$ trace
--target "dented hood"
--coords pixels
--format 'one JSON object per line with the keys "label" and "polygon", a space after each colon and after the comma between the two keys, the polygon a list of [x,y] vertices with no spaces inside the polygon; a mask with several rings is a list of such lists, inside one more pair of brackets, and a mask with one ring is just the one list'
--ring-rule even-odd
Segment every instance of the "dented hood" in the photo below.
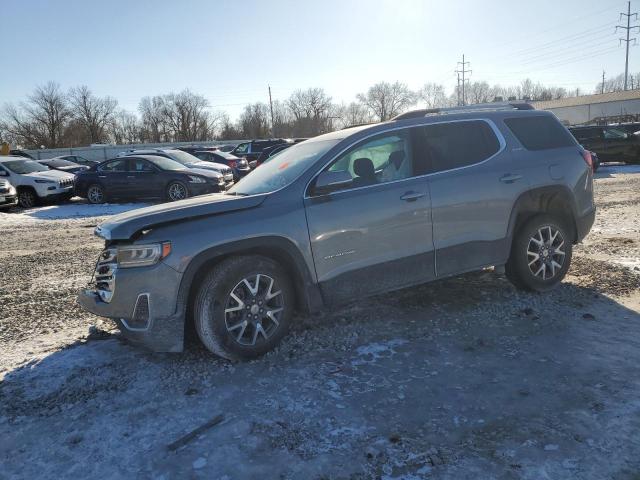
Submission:
{"label": "dented hood", "polygon": [[110,219],[96,227],[95,234],[107,240],[125,240],[130,238],[140,231],[166,224],[239,210],[257,207],[263,202],[267,195],[238,196],[225,194],[210,194],[174,202],[137,209],[111,217]]}

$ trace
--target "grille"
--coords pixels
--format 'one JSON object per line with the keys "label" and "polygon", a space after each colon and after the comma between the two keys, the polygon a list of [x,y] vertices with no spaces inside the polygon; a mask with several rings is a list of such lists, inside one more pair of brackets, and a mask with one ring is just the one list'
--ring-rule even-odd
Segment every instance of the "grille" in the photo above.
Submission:
{"label": "grille", "polygon": [[113,296],[115,288],[115,277],[117,269],[117,253],[116,249],[106,249],[101,254],[98,260],[94,274],[94,282],[96,291],[100,298],[100,299],[109,304]]}
{"label": "grille", "polygon": [[68,187],[73,186],[75,180],[66,178],[64,179],[59,180],[59,184],[61,188],[65,188]]}

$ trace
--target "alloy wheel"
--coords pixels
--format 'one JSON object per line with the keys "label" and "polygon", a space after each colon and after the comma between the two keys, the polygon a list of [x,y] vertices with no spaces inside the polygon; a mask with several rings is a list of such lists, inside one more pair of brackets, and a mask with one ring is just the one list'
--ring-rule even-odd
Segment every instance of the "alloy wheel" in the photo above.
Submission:
{"label": "alloy wheel", "polygon": [[527,250],[528,262],[528,266],[531,273],[536,277],[546,280],[554,278],[564,265],[566,255],[563,249],[565,242],[561,232],[556,228],[548,225],[539,228],[535,234],[529,240]]}
{"label": "alloy wheel", "polygon": [[181,200],[187,198],[187,191],[185,186],[179,183],[174,183],[169,186],[168,192],[169,200],[174,201]]}
{"label": "alloy wheel", "polygon": [[236,342],[244,346],[255,346],[257,342],[269,339],[276,331],[280,323],[280,317],[284,309],[284,300],[282,292],[272,277],[264,274],[257,274],[241,280],[231,291],[228,296],[225,307],[225,322],[227,331]]}
{"label": "alloy wheel", "polygon": [[89,199],[90,203],[101,203],[104,199],[104,195],[101,187],[95,185],[90,187],[87,193],[87,198]]}

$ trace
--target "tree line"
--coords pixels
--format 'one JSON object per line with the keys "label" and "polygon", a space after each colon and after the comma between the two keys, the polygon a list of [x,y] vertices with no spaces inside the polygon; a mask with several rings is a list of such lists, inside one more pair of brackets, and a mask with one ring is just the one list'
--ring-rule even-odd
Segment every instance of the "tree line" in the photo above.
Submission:
{"label": "tree line", "polygon": [[[36,88],[23,102],[6,104],[0,111],[0,140],[28,149],[82,146],[98,143],[113,143],[118,144],[221,140],[274,137],[309,137],[349,126],[387,120],[412,108],[435,108],[459,105],[462,101],[462,89],[457,87],[448,96],[442,84],[427,83],[417,91],[400,82],[379,82],[360,94],[351,103],[337,103],[321,87],[296,90],[287,99],[274,101],[272,106],[265,102],[247,103],[237,120],[233,121],[226,112],[213,110],[206,97],[187,90],[142,98],[135,113],[120,108],[115,97],[95,95],[87,86],[78,86],[65,91],[56,82],[49,82]],[[513,99],[550,100],[581,94],[561,87],[548,86],[526,79],[513,86],[490,85],[484,81],[468,82],[463,90],[466,105]],[[604,91],[622,90],[623,76],[618,76],[605,82]],[[602,90],[601,83],[596,86],[596,94]]]}

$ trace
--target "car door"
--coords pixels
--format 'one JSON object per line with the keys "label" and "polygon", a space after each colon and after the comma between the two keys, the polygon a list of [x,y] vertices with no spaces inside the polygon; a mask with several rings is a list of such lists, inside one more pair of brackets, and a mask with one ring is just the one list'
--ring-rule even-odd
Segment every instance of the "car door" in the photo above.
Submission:
{"label": "car door", "polygon": [[478,119],[437,123],[421,127],[416,146],[417,153],[424,158],[429,170],[429,186],[431,193],[433,232],[437,276],[442,277],[491,265],[504,263],[510,250],[507,236],[511,210],[518,196],[526,190],[527,182],[524,167],[513,162],[510,153],[505,149],[506,143],[502,135],[494,124],[488,120]]}
{"label": "car door", "polygon": [[159,171],[159,169],[146,159],[133,157],[129,157],[128,172],[127,178],[128,182],[127,187],[127,196],[138,198],[161,197],[164,192],[164,186],[162,183],[162,176]]}
{"label": "car door", "polygon": [[128,188],[128,158],[124,158],[114,159],[99,166],[97,170],[99,182],[104,186],[107,195],[117,197],[126,196]]}
{"label": "car door", "polygon": [[[434,257],[430,216],[429,186],[425,178],[415,176],[409,130],[405,129],[379,135],[359,142],[340,155],[324,168],[323,172],[340,173],[349,180],[327,193],[321,193],[315,188],[318,177],[311,183],[304,202],[313,256],[318,280],[325,300],[330,303],[339,303],[353,298],[423,282],[434,277]],[[399,165],[393,164],[392,159],[400,160]]]}
{"label": "car door", "polygon": [[638,156],[638,146],[635,141],[636,137],[618,129],[614,128],[603,128],[603,141],[606,147],[606,159],[611,161],[628,162],[632,162],[636,160]]}

